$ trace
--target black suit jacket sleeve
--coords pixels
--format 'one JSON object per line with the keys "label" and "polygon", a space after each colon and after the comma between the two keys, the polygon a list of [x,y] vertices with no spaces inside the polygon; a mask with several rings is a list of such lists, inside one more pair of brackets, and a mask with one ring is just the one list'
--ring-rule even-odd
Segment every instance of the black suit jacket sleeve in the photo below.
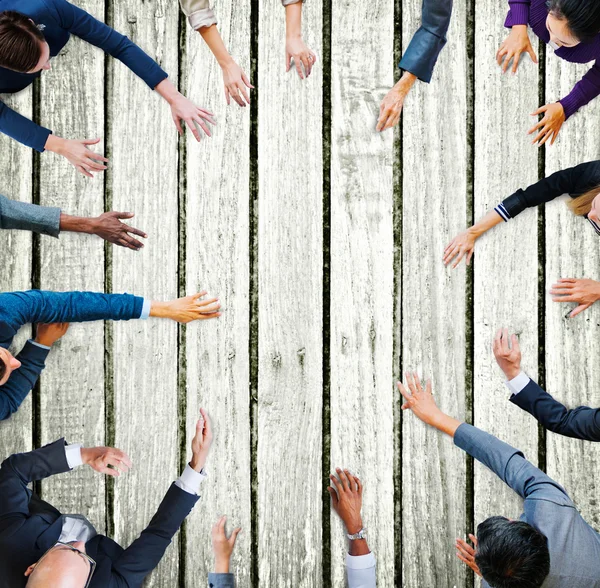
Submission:
{"label": "black suit jacket sleeve", "polygon": [[579,196],[591,189],[600,185],[600,159],[578,165],[567,169],[556,172],[523,190],[521,188],[502,202],[509,217],[513,218],[527,208],[533,207],[552,200],[564,194],[568,194],[573,197]]}
{"label": "black suit jacket sleeve", "polygon": [[61,439],[53,443],[36,450],[27,453],[15,454],[5,460],[0,467],[0,522],[12,516],[24,515],[28,517],[30,495],[27,486],[30,482],[40,480],[56,474],[62,473],[70,470],[66,459],[65,440]]}
{"label": "black suit jacket sleeve", "polygon": [[28,341],[16,358],[21,362],[21,367],[13,371],[8,380],[4,385],[0,386],[0,420],[5,420],[18,409],[25,398],[35,385],[41,373],[45,366],[45,360],[50,350],[39,347]]}
{"label": "black suit jacket sleeve", "polygon": [[545,391],[531,379],[528,384],[517,394],[511,396],[510,401],[531,414],[547,429],[558,434],[574,438],[591,441],[600,441],[600,410],[582,406],[569,410]]}
{"label": "black suit jacket sleeve", "polygon": [[137,586],[141,586],[145,577],[156,567],[162,558],[173,537],[197,501],[199,497],[183,490],[174,484],[172,484],[147,528],[142,533],[113,563],[113,571],[110,588]]}

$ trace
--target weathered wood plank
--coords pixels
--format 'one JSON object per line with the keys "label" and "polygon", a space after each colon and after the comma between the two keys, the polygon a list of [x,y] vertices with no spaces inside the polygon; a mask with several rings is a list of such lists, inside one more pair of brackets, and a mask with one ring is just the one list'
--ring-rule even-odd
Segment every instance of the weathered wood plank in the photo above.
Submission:
{"label": "weathered wood plank", "polygon": [[[369,537],[369,546],[377,556],[378,585],[387,586],[394,582],[393,437],[393,404],[396,393],[393,380],[393,305],[393,136],[391,132],[378,134],[375,130],[379,99],[393,84],[393,41],[394,3],[390,0],[379,0],[373,3],[354,3],[351,10],[348,4],[334,2],[332,16],[332,113],[331,178],[331,300],[330,309],[331,331],[331,467],[347,467],[358,475],[364,483],[363,516],[365,526],[374,530]],[[332,512],[331,523],[332,585],[343,586],[347,544],[339,518]]]}
{"label": "weathered wood plank", "polygon": [[[218,122],[211,139],[198,144],[189,133],[187,138],[186,179],[186,287],[188,293],[206,289],[221,300],[223,315],[217,320],[188,327],[186,336],[187,394],[187,429],[192,435],[200,406],[207,407],[215,428],[215,440],[207,468],[210,476],[202,489],[201,507],[202,515],[191,518],[187,527],[186,586],[195,586],[215,568],[210,538],[212,526],[219,515],[227,514],[229,531],[235,526],[242,527],[231,562],[231,571],[235,573],[238,585],[249,586],[251,567],[251,474],[249,372],[249,108],[242,109],[234,103],[227,107],[224,96],[221,70],[199,33],[188,27],[185,59],[184,92],[192,99],[216,114]],[[219,30],[227,47],[243,69],[249,73],[248,39],[250,32],[250,4],[231,1],[218,3]]]}
{"label": "weathered wood plank", "polygon": [[[571,408],[582,405],[600,407],[600,367],[591,359],[600,356],[600,308],[597,303],[583,313],[572,319],[564,317],[576,305],[554,303],[551,294],[546,294],[546,391]],[[600,280],[600,253],[598,247],[598,236],[586,220],[573,215],[563,202],[554,201],[546,206],[546,293],[559,278],[587,278]],[[549,432],[547,436],[547,471],[568,490],[586,520],[596,528],[600,528],[600,506],[596,498],[598,494],[597,477],[589,473],[600,471],[600,448],[597,444],[570,439]],[[600,140],[595,132],[590,133],[590,125],[600,117],[600,103],[596,100],[583,108],[564,124],[556,143],[546,151],[546,174],[600,157]],[[557,59],[549,49],[547,57],[546,74],[547,101],[551,102],[567,94],[588,68],[590,64],[579,66]]]}
{"label": "weathered wood plank", "polygon": [[[178,231],[178,137],[168,105],[120,62],[110,59],[109,65],[112,82],[107,116],[111,126],[109,192],[115,209],[136,212],[136,224],[149,235],[146,247],[138,253],[123,249],[113,250],[112,285],[114,292],[126,291],[155,299],[171,299],[177,297]],[[130,454],[135,468],[125,477],[117,480],[115,488],[115,533],[119,542],[127,546],[147,526],[169,486],[178,476],[178,439],[177,374],[178,370],[177,325],[170,321],[151,319],[146,322],[115,323],[113,349],[116,445]],[[112,2],[113,26],[138,44],[168,72],[173,83],[177,85],[178,41],[178,4],[167,0],[153,0],[142,3],[136,0]],[[179,541],[177,535],[159,566],[147,582],[147,586],[176,586],[178,577],[178,555]]]}
{"label": "weathered wood plank", "polygon": [[[434,395],[443,411],[465,420],[466,304],[465,296],[466,276],[464,263],[457,269],[445,268],[441,260],[444,247],[453,236],[464,229],[467,215],[467,57],[466,4],[457,3],[454,7],[447,45],[440,55],[431,84],[416,82],[404,110],[402,153],[403,175],[402,287],[403,315],[402,339],[404,368],[418,370],[421,376],[432,378]],[[454,538],[463,536],[467,524],[466,457],[447,439],[408,413],[402,419],[402,544],[404,553],[402,581],[404,587],[435,586],[466,586],[466,567],[455,557]],[[414,0],[403,5],[403,34],[404,50],[421,22],[422,0]]]}
{"label": "weathered wood plank", "polygon": [[[104,360],[104,328],[102,323],[73,324],[66,335],[55,345],[41,379],[40,431],[44,444],[63,436],[71,443],[80,442],[87,446],[105,445]],[[74,37],[53,64],[53,69],[42,76],[40,99],[42,124],[64,138],[94,138],[102,135],[104,124],[104,55],[102,51]],[[104,248],[101,239],[82,234],[63,233],[58,240],[47,237],[41,237],[40,288],[60,291],[77,290],[104,291]],[[65,213],[83,216],[99,215],[104,211],[104,178],[102,174],[90,179],[83,176],[64,158],[45,152],[40,158],[40,204],[60,207]],[[79,468],[73,472],[51,478],[43,483],[43,497],[65,512],[84,513],[101,533],[105,530],[105,479],[89,468]],[[102,20],[104,13],[104,1],[88,0],[78,5]],[[77,92],[65,95],[64,88],[77,88]]]}
{"label": "weathered wood plank", "polygon": [[[317,62],[309,79],[301,81],[294,70],[285,74],[285,13],[279,2],[261,3],[259,14],[258,86],[259,90],[258,139],[259,192],[258,203],[258,309],[259,331],[258,433],[258,518],[259,586],[314,587],[321,585],[322,488],[321,484],[322,370],[322,66]],[[321,55],[322,5],[317,1],[303,4],[304,39],[317,55]]]}
{"label": "weathered wood plank", "polygon": [[[497,436],[523,451],[528,459],[537,464],[537,425],[517,407],[508,402],[509,393],[503,383],[504,378],[495,361],[492,350],[492,342],[497,329],[504,326],[519,334],[524,360],[523,366],[534,378],[537,373],[538,332],[537,327],[538,292],[537,271],[537,210],[529,210],[510,222],[497,227],[477,242],[474,260],[474,424]],[[478,3],[475,16],[475,125],[474,216],[479,218],[517,188],[524,187],[537,180],[538,148],[530,144],[531,139],[526,133],[533,123],[530,115],[538,106],[538,68],[526,56],[521,62],[517,75],[503,74],[495,60],[496,51],[508,32],[503,26],[507,8],[506,3]],[[512,516],[519,513],[520,504],[517,495],[480,464],[475,465],[475,525],[489,516],[498,514]]]}
{"label": "weathered wood plank", "polygon": [[[31,288],[31,278],[33,247],[33,238],[31,233],[23,231],[8,231],[0,230],[0,267],[2,267],[2,277],[0,281],[0,290],[5,291],[26,290]],[[33,158],[31,150],[5,135],[0,135],[0,192],[10,199],[32,202],[32,168]],[[3,459],[12,453],[32,450],[32,394],[29,394],[17,412],[8,420],[0,423],[0,458]],[[32,88],[13,95],[2,95],[2,100],[9,106],[29,118],[32,116]],[[11,352],[18,353],[31,335],[31,330],[28,326],[20,330],[11,347]]]}

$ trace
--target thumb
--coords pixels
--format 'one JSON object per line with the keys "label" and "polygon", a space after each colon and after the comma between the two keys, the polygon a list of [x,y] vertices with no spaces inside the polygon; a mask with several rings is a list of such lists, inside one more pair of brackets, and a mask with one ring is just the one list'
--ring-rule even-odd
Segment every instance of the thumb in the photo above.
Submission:
{"label": "thumb", "polygon": [[82,143],[86,145],[89,145],[96,144],[100,142],[100,138],[95,138],[97,139],[86,139],[82,140]]}
{"label": "thumb", "polygon": [[289,71],[291,67],[291,55],[290,53],[286,53],[286,72],[290,72]]}
{"label": "thumb", "polygon": [[537,64],[538,63],[538,59],[531,45],[530,44],[527,50],[527,51],[531,58],[533,62]]}
{"label": "thumb", "polygon": [[115,212],[116,217],[120,219],[125,219],[134,217],[134,213],[130,212]]}
{"label": "thumb", "polygon": [[334,507],[336,507],[339,499],[337,493],[333,487],[329,486],[326,488],[331,496]]}
{"label": "thumb", "polygon": [[572,318],[576,316],[591,306],[590,302],[585,304],[582,304],[577,307],[570,313],[569,318]]}
{"label": "thumb", "polygon": [[235,543],[237,539],[238,534],[240,533],[242,529],[241,528],[237,528],[235,529],[234,529],[229,539],[229,543],[230,543],[232,547],[235,546]]}

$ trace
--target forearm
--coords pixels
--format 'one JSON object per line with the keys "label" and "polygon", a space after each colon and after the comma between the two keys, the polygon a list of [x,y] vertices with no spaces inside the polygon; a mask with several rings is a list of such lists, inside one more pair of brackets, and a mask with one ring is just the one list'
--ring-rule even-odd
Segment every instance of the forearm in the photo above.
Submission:
{"label": "forearm", "polygon": [[285,7],[286,13],[286,36],[288,39],[295,38],[301,38],[302,34],[302,2],[295,2],[297,3],[290,4]]}
{"label": "forearm", "polygon": [[354,540],[351,540],[349,546],[349,554],[352,556],[361,556],[370,553],[370,549],[369,548],[366,539],[358,539]]}
{"label": "forearm", "polygon": [[39,125],[23,116],[0,102],[0,132],[1,132],[23,144],[40,152],[43,152],[48,136],[51,136],[51,131]]}
{"label": "forearm", "polygon": [[155,91],[164,99],[170,104],[180,95],[179,91],[168,78],[162,81],[155,87]]}
{"label": "forearm", "polygon": [[91,234],[95,234],[95,225],[94,223],[95,219],[86,217],[80,217],[68,215],[64,213],[60,213],[60,231],[75,232]]}
{"label": "forearm", "polygon": [[198,30],[203,39],[211,51],[220,66],[223,67],[232,62],[233,60],[226,47],[218,30],[216,25],[212,25],[207,27],[203,27]]}
{"label": "forearm", "polygon": [[495,226],[503,222],[503,220],[499,213],[495,210],[490,210],[486,215],[476,222],[473,226],[468,229],[468,232],[472,234],[476,239]]}
{"label": "forearm", "polygon": [[450,416],[445,414],[440,411],[439,414],[435,415],[428,424],[432,426],[443,433],[453,438],[458,428],[462,423],[462,422]]}

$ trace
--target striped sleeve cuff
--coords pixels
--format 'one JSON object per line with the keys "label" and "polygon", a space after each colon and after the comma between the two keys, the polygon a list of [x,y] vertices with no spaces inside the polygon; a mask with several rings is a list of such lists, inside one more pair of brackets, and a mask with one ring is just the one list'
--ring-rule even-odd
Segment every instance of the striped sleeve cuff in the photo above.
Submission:
{"label": "striped sleeve cuff", "polygon": [[493,209],[502,217],[502,219],[506,222],[512,218],[510,214],[502,202],[501,203]]}

